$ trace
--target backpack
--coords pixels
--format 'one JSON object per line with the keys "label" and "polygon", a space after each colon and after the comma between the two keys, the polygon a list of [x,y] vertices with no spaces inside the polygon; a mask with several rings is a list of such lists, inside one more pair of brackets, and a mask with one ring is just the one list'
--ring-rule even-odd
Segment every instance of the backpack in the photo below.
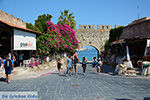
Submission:
{"label": "backpack", "polygon": [[6,68],[11,68],[12,67],[12,63],[10,59],[6,59],[4,66]]}

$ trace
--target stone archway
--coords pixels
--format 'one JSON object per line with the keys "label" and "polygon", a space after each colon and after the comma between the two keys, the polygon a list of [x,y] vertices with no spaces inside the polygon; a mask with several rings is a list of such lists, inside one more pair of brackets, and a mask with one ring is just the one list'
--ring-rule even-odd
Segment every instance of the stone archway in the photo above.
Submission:
{"label": "stone archway", "polygon": [[97,50],[97,57],[99,58],[100,51],[96,46],[90,45],[85,45],[82,47],[89,46],[90,46]]}
{"label": "stone archway", "polygon": [[100,54],[100,52],[104,50],[104,48],[106,40],[110,39],[109,38],[110,31],[112,28],[112,26],[110,25],[97,25],[97,29],[96,30],[94,25],[81,25],[80,24],[79,29],[76,30],[76,35],[79,42],[79,46],[82,47],[87,45],[92,46],[96,48],[99,54]]}

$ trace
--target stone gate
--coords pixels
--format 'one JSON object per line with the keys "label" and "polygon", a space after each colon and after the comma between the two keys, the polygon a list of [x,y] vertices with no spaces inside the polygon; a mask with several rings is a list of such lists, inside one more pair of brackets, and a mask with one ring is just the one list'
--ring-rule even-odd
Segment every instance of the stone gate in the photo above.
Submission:
{"label": "stone gate", "polygon": [[79,25],[79,29],[76,30],[76,35],[79,42],[79,46],[82,47],[86,46],[87,45],[92,46],[97,49],[98,53],[100,53],[100,51],[104,50],[104,46],[107,39],[108,41],[109,37],[110,31],[112,29],[112,25],[97,25],[97,28],[95,28],[95,25]]}

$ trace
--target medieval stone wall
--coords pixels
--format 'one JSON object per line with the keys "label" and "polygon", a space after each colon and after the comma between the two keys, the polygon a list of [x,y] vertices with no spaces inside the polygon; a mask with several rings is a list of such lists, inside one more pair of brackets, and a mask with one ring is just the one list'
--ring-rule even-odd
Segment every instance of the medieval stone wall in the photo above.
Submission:
{"label": "medieval stone wall", "polygon": [[76,35],[79,42],[79,45],[82,47],[88,45],[92,46],[98,49],[99,53],[101,50],[104,50],[104,46],[107,39],[108,41],[109,37],[110,31],[112,29],[112,25],[97,25],[97,28],[95,28],[95,25],[79,25],[79,29],[76,30]]}
{"label": "medieval stone wall", "polygon": [[14,15],[9,15],[9,14],[1,10],[0,11],[0,20],[2,20],[8,23],[15,24],[13,25],[19,26],[25,28],[26,28],[26,25],[24,21],[18,18],[13,16]]}

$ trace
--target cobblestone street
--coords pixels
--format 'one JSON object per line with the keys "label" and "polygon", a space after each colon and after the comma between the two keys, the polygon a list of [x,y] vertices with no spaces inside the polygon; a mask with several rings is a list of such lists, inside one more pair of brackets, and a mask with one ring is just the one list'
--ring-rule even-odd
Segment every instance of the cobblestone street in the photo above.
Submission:
{"label": "cobblestone street", "polygon": [[[87,72],[85,76],[82,75],[82,70],[81,66],[77,67],[79,68],[79,72],[77,76],[73,75],[74,76],[68,76],[62,75],[60,76],[56,73],[51,74],[36,78],[24,80],[12,80],[10,84],[8,84],[4,82],[0,82],[0,91],[38,91],[39,100],[142,100],[146,97],[150,97],[150,78],[140,77],[131,77],[123,76],[111,75],[107,73],[105,73],[97,74],[96,72],[92,71],[91,65],[88,65]],[[105,64],[104,68],[108,67]]]}

